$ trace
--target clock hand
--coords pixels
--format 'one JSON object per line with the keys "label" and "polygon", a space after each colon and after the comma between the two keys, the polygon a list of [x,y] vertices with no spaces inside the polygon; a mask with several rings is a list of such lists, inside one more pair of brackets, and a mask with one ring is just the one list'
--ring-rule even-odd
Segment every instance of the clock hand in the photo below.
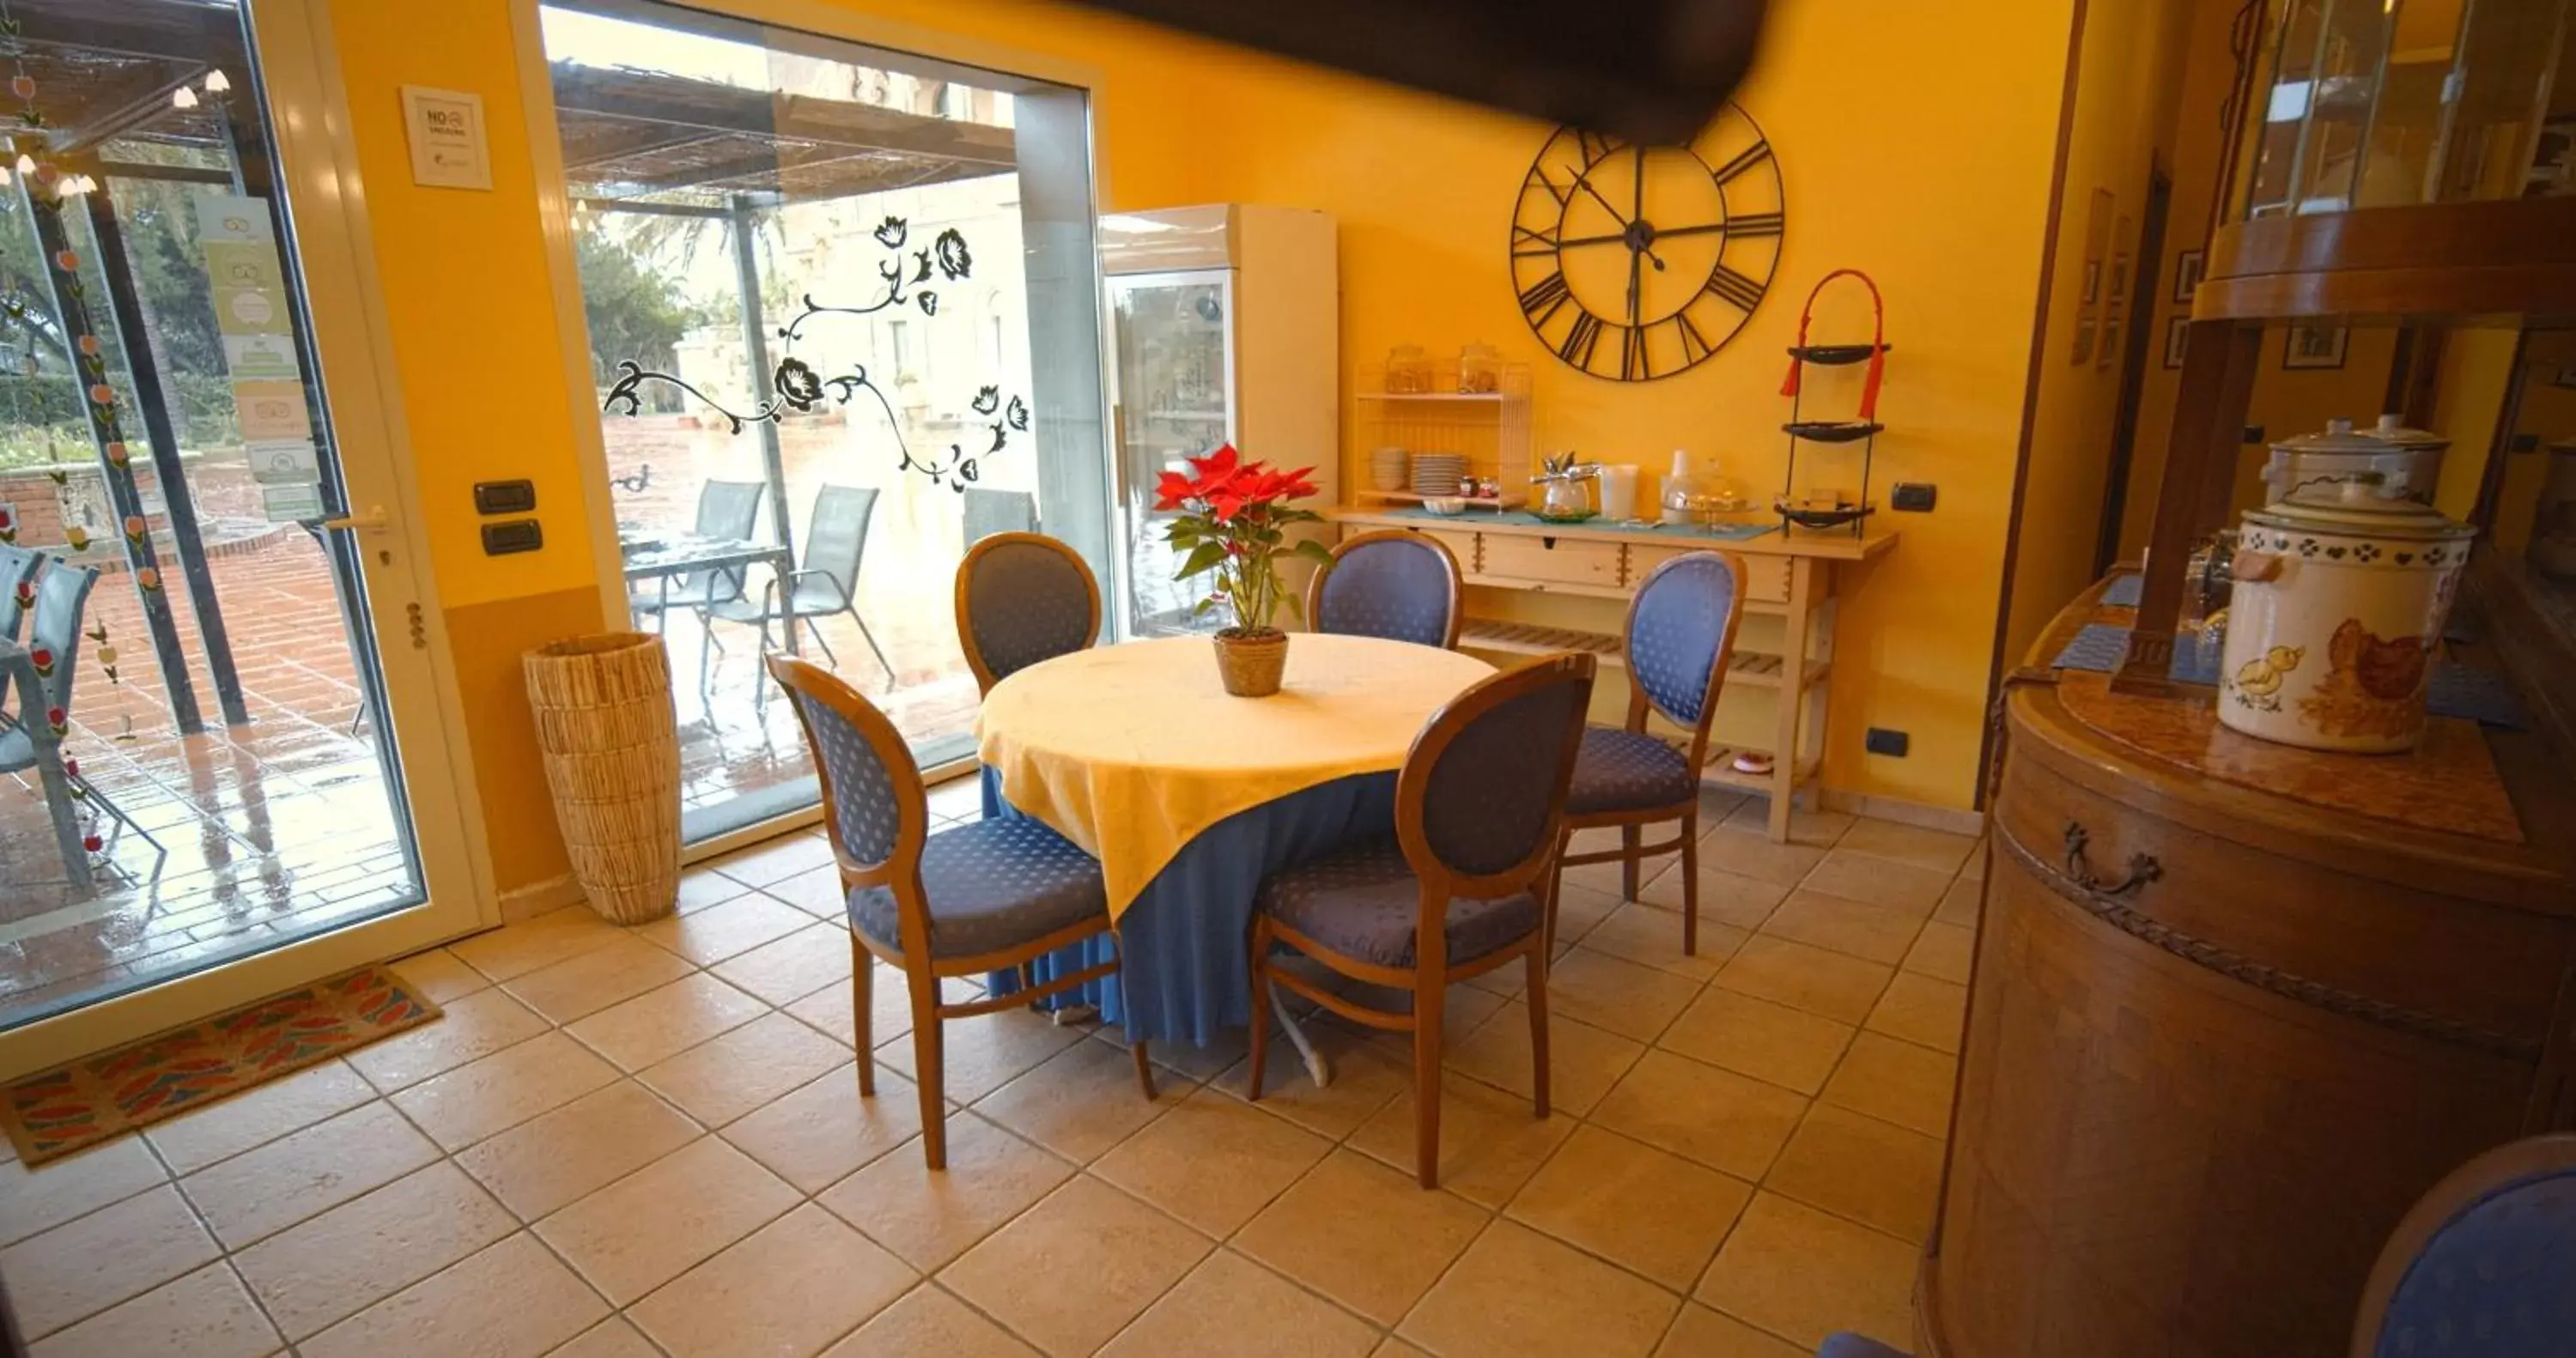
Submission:
{"label": "clock hand", "polygon": [[[1656,239],[1724,232],[1729,228],[1724,222],[1677,228],[1655,228]],[[1623,232],[1566,239],[1556,242],[1559,249],[1626,242],[1627,236]]]}
{"label": "clock hand", "polygon": [[1630,219],[1621,215],[1618,209],[1595,187],[1590,183],[1588,169],[1577,176],[1576,184],[1595,199],[1610,215],[1624,227]]}

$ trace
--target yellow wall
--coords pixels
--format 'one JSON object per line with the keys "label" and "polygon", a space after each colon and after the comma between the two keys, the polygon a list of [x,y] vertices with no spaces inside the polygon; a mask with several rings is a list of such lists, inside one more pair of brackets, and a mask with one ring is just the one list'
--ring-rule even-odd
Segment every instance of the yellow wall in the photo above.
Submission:
{"label": "yellow wall", "polygon": [[2453,441],[2445,456],[2435,504],[2446,516],[2464,520],[2471,518],[2511,384],[2521,335],[2519,327],[2457,328],[2446,339],[2437,374],[2431,427]]}
{"label": "yellow wall", "polygon": [[[2126,0],[2087,6],[2071,123],[2028,464],[2024,472],[2003,655],[2016,664],[2041,629],[2091,579],[2125,354],[2126,315],[2151,301],[2130,288],[2110,365],[2073,357],[2082,316],[2108,317],[2111,261],[2125,253],[2135,262],[2152,168],[2160,160],[2170,165],[2193,7],[2188,0]],[[2083,284],[2097,216],[2096,190],[2109,191],[2100,303],[2086,308]]]}
{"label": "yellow wall", "polygon": [[[1409,340],[1439,351],[1480,339],[1535,367],[1538,444],[1657,467],[1675,445],[1715,454],[1751,492],[1768,494],[1783,468],[1779,383],[1800,300],[1816,278],[1840,265],[1869,269],[1889,296],[1892,341],[1876,493],[1900,478],[1939,483],[1938,512],[1887,518],[1906,538],[1843,605],[1827,782],[1840,788],[1950,806],[1971,805],[2071,0],[2012,0],[1981,13],[1977,43],[1960,42],[1955,15],[1861,0],[1808,0],[1775,6],[1761,66],[1740,97],[1781,154],[1791,221],[1773,294],[1723,354],[1682,377],[1644,386],[1600,382],[1557,365],[1521,323],[1506,270],[1505,224],[1544,127],[1031,0],[840,0],[838,7],[930,31],[920,45],[989,60],[1011,48],[1096,72],[1103,206],[1116,210],[1233,199],[1323,208],[1341,222],[1343,356],[1361,362]],[[507,0],[449,0],[435,25],[376,0],[329,0],[375,228],[375,245],[460,683],[477,718],[473,774],[504,890],[563,870],[518,693],[517,652],[546,637],[602,625],[583,523],[573,431],[592,416],[568,398],[542,245]],[[413,188],[402,141],[397,88],[407,83],[476,91],[486,100],[496,178],[490,194]],[[536,479],[550,535],[546,552],[488,560],[474,540],[469,483],[496,474]],[[1914,754],[1903,761],[1863,755],[1863,724],[1910,730]]]}
{"label": "yellow wall", "polygon": [[2576,329],[2533,330],[2526,338],[2516,430],[2530,446],[2507,457],[2491,530],[2497,548],[2516,555],[2526,552],[2533,536],[2535,520],[2554,454],[2552,445],[2576,446],[2576,385],[2558,385],[2561,373],[2576,373]]}

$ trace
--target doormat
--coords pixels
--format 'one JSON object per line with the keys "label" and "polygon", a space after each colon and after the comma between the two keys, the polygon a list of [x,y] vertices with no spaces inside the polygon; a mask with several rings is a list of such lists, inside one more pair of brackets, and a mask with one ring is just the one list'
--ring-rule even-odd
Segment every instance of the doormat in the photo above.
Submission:
{"label": "doormat", "polygon": [[7,1088],[0,1121],[25,1164],[32,1167],[298,1071],[440,1016],[440,1007],[413,991],[387,967],[369,966],[72,1064],[21,1079]]}

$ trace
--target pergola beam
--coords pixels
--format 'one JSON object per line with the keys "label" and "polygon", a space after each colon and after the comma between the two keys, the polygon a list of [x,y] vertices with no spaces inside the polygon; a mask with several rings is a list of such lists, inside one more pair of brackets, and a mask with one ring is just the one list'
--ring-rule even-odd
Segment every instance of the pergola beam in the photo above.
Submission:
{"label": "pergola beam", "polygon": [[1009,130],[837,100],[795,95],[777,95],[702,81],[655,77],[557,62],[552,71],[558,107],[603,117],[689,128],[712,133],[733,133],[808,142],[850,150],[887,152],[992,166],[996,170],[1017,168],[1014,138]]}

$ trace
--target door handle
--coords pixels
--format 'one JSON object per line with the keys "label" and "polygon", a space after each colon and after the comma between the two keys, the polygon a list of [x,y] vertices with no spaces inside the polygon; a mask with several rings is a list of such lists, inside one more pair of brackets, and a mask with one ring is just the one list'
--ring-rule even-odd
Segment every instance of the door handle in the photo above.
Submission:
{"label": "door handle", "polygon": [[322,520],[319,525],[322,529],[379,532],[387,530],[391,524],[382,506],[374,505],[361,512],[355,512],[339,517]]}

